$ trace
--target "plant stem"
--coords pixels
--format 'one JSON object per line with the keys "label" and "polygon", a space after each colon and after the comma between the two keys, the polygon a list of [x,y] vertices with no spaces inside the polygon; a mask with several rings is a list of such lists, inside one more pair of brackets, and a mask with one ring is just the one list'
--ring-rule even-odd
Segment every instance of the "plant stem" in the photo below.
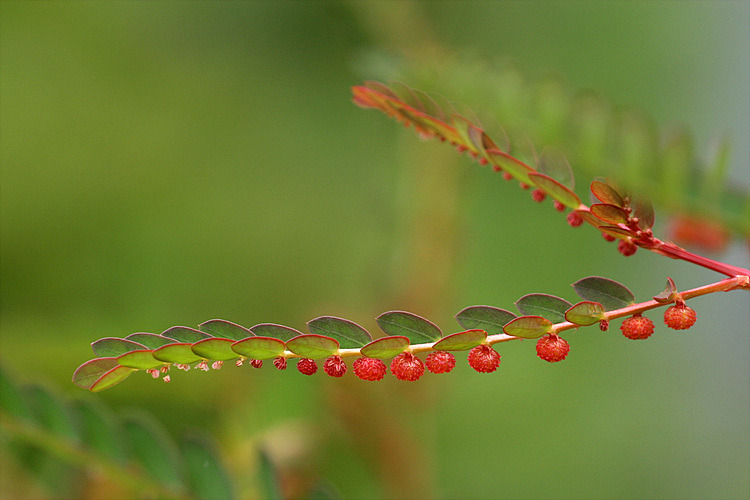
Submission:
{"label": "plant stem", "polygon": [[684,260],[695,264],[729,276],[750,276],[750,270],[717,261],[695,254],[669,242],[664,242],[656,240],[657,244],[652,250],[662,255],[675,259]]}

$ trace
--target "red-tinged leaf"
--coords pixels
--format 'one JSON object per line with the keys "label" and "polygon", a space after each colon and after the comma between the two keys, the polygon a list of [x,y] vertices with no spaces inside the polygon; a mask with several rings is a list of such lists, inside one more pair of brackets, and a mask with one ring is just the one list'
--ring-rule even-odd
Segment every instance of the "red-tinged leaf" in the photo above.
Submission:
{"label": "red-tinged leaf", "polygon": [[476,146],[471,139],[469,130],[472,128],[477,128],[478,132],[473,132],[481,134],[481,129],[479,129],[470,121],[458,115],[453,115],[451,118],[451,122],[458,135],[460,138],[460,144],[468,148],[471,152],[479,154],[484,152]]}
{"label": "red-tinged leaf", "polygon": [[560,323],[565,321],[565,312],[573,305],[561,298],[552,295],[544,294],[529,294],[520,298],[515,304],[519,311],[526,316],[540,316],[549,320],[553,323]]}
{"label": "red-tinged leaf", "polygon": [[596,217],[590,213],[588,209],[577,209],[573,211],[580,216],[582,220],[596,227],[601,224],[601,220]]}
{"label": "red-tinged leaf", "polygon": [[633,216],[639,218],[639,227],[644,230],[653,227],[655,220],[655,215],[652,203],[647,198],[636,198],[630,203],[634,207],[633,212]]}
{"label": "red-tinged leaf", "polygon": [[202,358],[193,352],[191,343],[174,343],[162,347],[153,351],[152,355],[156,359],[167,363],[190,364],[201,360]]}
{"label": "red-tinged leaf", "polygon": [[254,335],[250,330],[234,323],[219,319],[215,319],[204,322],[198,326],[200,330],[216,337],[236,340],[240,340]]}
{"label": "red-tinged leaf", "polygon": [[609,204],[594,204],[590,206],[590,212],[596,217],[602,221],[611,224],[625,224],[629,217],[627,212],[623,209],[617,206]]}
{"label": "red-tinged leaf", "polygon": [[243,357],[260,360],[273,358],[278,356],[284,352],[285,348],[284,342],[276,338],[257,336],[245,339],[237,342],[232,345],[232,350]]}
{"label": "red-tinged leaf", "polygon": [[307,323],[309,331],[314,334],[330,337],[338,341],[342,348],[359,348],[372,341],[371,335],[361,326],[349,320],[331,316],[324,316],[313,319]]}
{"label": "red-tinged leaf", "polygon": [[377,81],[364,81],[364,87],[368,90],[373,90],[379,93],[392,98],[398,99],[398,97],[387,85]]}
{"label": "red-tinged leaf", "polygon": [[389,336],[406,336],[412,344],[429,343],[439,340],[442,336],[440,329],[434,324],[426,319],[412,313],[401,311],[390,311],[380,315],[376,320],[380,328]]}
{"label": "red-tinged leaf", "polygon": [[503,333],[503,327],[517,316],[506,310],[491,306],[478,305],[468,307],[457,313],[455,317],[459,324],[468,330],[476,329],[483,330],[489,335],[493,335]]}
{"label": "red-tinged leaf", "polygon": [[93,384],[103,375],[109,371],[119,366],[117,360],[113,357],[106,357],[93,359],[84,363],[77,368],[73,376],[72,380],[74,384],[84,389],[90,389]]}
{"label": "red-tinged leaf", "polygon": [[232,346],[236,341],[232,339],[220,338],[209,338],[200,341],[192,345],[192,351],[197,355],[205,359],[224,361],[237,358],[236,352],[232,350]]}
{"label": "red-tinged leaf", "polygon": [[140,350],[127,353],[116,358],[119,365],[131,368],[140,369],[150,369],[159,367],[165,364],[164,362],[153,358],[153,350]]}
{"label": "red-tinged leaf", "polygon": [[544,174],[533,172],[529,172],[529,178],[533,181],[536,186],[544,191],[557,201],[570,208],[576,209],[580,206],[581,202],[580,198],[571,190],[554,179]]}
{"label": "red-tinged leaf", "polygon": [[360,352],[366,357],[382,359],[388,359],[394,357],[407,349],[410,344],[410,342],[408,338],[404,336],[389,336],[374,340],[365,346],[361,348]]}
{"label": "red-tinged leaf", "polygon": [[605,318],[603,305],[597,302],[588,301],[584,301],[576,304],[566,311],[565,318],[568,322],[583,326],[588,326],[596,323]]}
{"label": "red-tinged leaf", "polygon": [[157,349],[168,344],[174,343],[177,341],[156,334],[139,332],[129,335],[125,339],[140,343],[149,349]]}
{"label": "red-tinged leaf", "polygon": [[549,320],[540,316],[522,316],[513,320],[504,327],[504,333],[511,336],[532,339],[537,338],[551,331],[553,323]]}
{"label": "red-tinged leaf", "polygon": [[486,152],[491,164],[495,165],[508,173],[521,182],[523,182],[531,186],[536,186],[529,176],[529,173],[534,171],[532,168],[509,154],[501,151],[488,149]]}
{"label": "red-tinged leaf", "polygon": [[117,366],[104,374],[97,380],[92,385],[89,390],[92,392],[98,392],[113,386],[130,376],[135,370],[124,366]]}
{"label": "red-tinged leaf", "polygon": [[635,299],[633,293],[626,287],[616,281],[606,278],[594,276],[583,278],[572,285],[579,296],[583,299],[588,301],[597,302],[603,305],[606,311],[624,308],[635,303]]}
{"label": "red-tinged leaf", "polygon": [[395,94],[392,93],[388,87],[378,82],[366,82],[366,86],[356,86],[352,87],[353,99],[354,103],[363,108],[375,108],[388,113],[390,110],[384,102],[386,97],[396,98]]}
{"label": "red-tinged leaf", "polygon": [[424,113],[425,107],[413,89],[402,83],[397,81],[389,82],[388,87],[398,100],[415,110]]}
{"label": "red-tinged leaf", "polygon": [[619,239],[624,239],[635,236],[630,230],[618,226],[596,225],[597,228],[604,233]]}
{"label": "red-tinged leaf", "polygon": [[676,286],[672,278],[668,277],[666,287],[664,291],[657,295],[653,297],[654,300],[662,304],[666,304],[674,302],[679,296]]}
{"label": "red-tinged leaf", "polygon": [[161,333],[162,336],[176,340],[182,343],[194,343],[207,338],[211,338],[212,336],[208,334],[189,327],[178,326],[174,326]]}
{"label": "red-tinged leaf", "polygon": [[339,342],[333,338],[321,335],[313,334],[311,335],[301,335],[286,342],[286,348],[292,352],[306,358],[316,359],[325,358],[335,353],[339,350]]}
{"label": "red-tinged leaf", "polygon": [[615,189],[615,188],[599,180],[594,180],[590,186],[591,192],[598,200],[605,204],[614,205],[620,207],[624,207],[624,199]]}
{"label": "red-tinged leaf", "polygon": [[444,122],[447,120],[447,116],[442,108],[433,97],[417,89],[411,89],[422,104],[424,113],[433,118]]}
{"label": "red-tinged leaf", "polygon": [[99,339],[91,344],[93,350],[96,355],[101,358],[110,357],[116,357],[131,351],[145,349],[146,346],[136,342],[119,338],[114,338],[110,337]]}
{"label": "red-tinged leaf", "polygon": [[468,350],[483,343],[487,337],[487,332],[480,329],[473,329],[448,335],[443,338],[432,347],[436,350],[453,351],[459,351]]}
{"label": "red-tinged leaf", "polygon": [[542,152],[537,169],[539,173],[543,174],[552,179],[570,191],[575,187],[574,176],[568,160],[558,149],[546,148]]}
{"label": "red-tinged leaf", "polygon": [[271,337],[285,342],[293,338],[303,334],[303,333],[293,328],[281,325],[270,323],[262,323],[254,326],[250,328],[251,332],[255,335],[262,337]]}

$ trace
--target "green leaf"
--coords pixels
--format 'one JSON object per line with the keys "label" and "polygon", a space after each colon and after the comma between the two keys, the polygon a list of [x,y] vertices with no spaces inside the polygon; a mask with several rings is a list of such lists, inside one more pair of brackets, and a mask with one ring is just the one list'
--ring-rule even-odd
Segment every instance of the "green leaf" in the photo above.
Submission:
{"label": "green leaf", "polygon": [[117,357],[117,362],[122,366],[138,369],[150,369],[162,366],[164,362],[154,358],[152,350],[139,350],[137,351],[132,351]]}
{"label": "green leaf", "polygon": [[79,366],[74,373],[72,381],[76,385],[84,389],[90,389],[93,384],[102,376],[109,371],[119,366],[117,360],[113,357],[107,357],[105,358],[97,358],[86,362]]}
{"label": "green leaf", "polygon": [[590,212],[596,217],[602,221],[611,224],[625,224],[629,217],[628,213],[623,209],[615,205],[607,204],[594,204],[590,206]]}
{"label": "green leaf", "polygon": [[103,338],[96,341],[91,344],[94,353],[99,357],[116,357],[134,350],[141,350],[146,349],[146,346],[133,341],[119,338]]}
{"label": "green leaf", "polygon": [[389,336],[406,336],[412,344],[429,343],[435,342],[441,338],[442,333],[436,325],[429,321],[419,316],[412,313],[401,311],[390,311],[380,315],[376,320],[380,328]]}
{"label": "green leaf", "polygon": [[579,296],[583,299],[589,301],[597,302],[603,305],[606,311],[609,311],[626,307],[635,303],[634,295],[627,287],[613,280],[606,278],[594,276],[583,278],[572,285]]}
{"label": "green leaf", "polygon": [[126,416],[122,422],[122,427],[133,456],[146,473],[161,483],[168,486],[176,493],[182,490],[182,459],[174,443],[159,422],[149,415],[143,412],[137,412]]}
{"label": "green leaf", "polygon": [[219,319],[214,319],[205,322],[199,325],[200,330],[216,337],[228,339],[239,340],[250,337],[254,335],[250,330],[234,323]]}
{"label": "green leaf", "polygon": [[207,338],[213,337],[210,335],[192,328],[180,326],[174,326],[161,333],[162,336],[176,340],[182,343],[194,343]]}
{"label": "green leaf", "polygon": [[303,334],[303,333],[293,328],[281,325],[269,323],[265,323],[256,325],[250,328],[251,332],[255,335],[262,337],[269,337],[279,339],[285,342],[293,338]]}
{"label": "green leaf", "polygon": [[235,497],[228,474],[220,458],[219,453],[214,442],[205,435],[194,434],[189,435],[181,442],[180,449],[185,465],[187,480],[190,490],[196,498],[203,499],[230,500]]}
{"label": "green leaf", "polygon": [[90,392],[98,392],[113,386],[124,380],[131,375],[134,369],[122,366],[117,366],[104,374],[90,386]]}
{"label": "green leaf", "polygon": [[540,316],[522,316],[513,320],[504,327],[504,332],[508,335],[516,337],[533,339],[541,336],[551,331],[553,323],[549,320]]}
{"label": "green leaf", "polygon": [[461,326],[467,329],[478,329],[485,330],[488,335],[493,335],[503,333],[503,327],[509,322],[514,319],[516,315],[506,310],[491,306],[478,305],[468,307],[456,314],[455,318]]}
{"label": "green leaf", "polygon": [[404,336],[388,336],[374,340],[360,349],[362,355],[371,358],[386,359],[394,357],[407,349],[410,344],[410,342],[408,338]]}
{"label": "green leaf", "polygon": [[173,339],[170,339],[157,334],[138,332],[140,333],[134,333],[126,337],[126,340],[130,340],[141,344],[149,349],[157,349],[163,346],[177,342]]}
{"label": "green leaf", "polygon": [[[551,148],[545,148],[542,152],[537,169],[539,173],[555,181],[560,185],[565,188],[571,193],[575,185],[573,172],[567,159],[559,150]],[[580,199],[578,203],[574,208],[577,208],[580,203]]]}
{"label": "green leaf", "polygon": [[339,348],[339,342],[333,338],[316,334],[310,335],[301,335],[286,342],[286,348],[292,352],[301,356],[313,359],[325,358],[337,352]]}
{"label": "green leaf", "polygon": [[511,174],[516,179],[529,185],[536,185],[529,176],[530,173],[535,171],[532,168],[509,154],[498,150],[487,150],[486,152],[492,164]]}
{"label": "green leaf", "polygon": [[567,301],[558,297],[546,294],[528,294],[519,299],[515,304],[518,309],[523,315],[530,316],[541,316],[555,323],[560,323],[565,321],[565,313],[572,305]]}
{"label": "green leaf", "polygon": [[372,339],[371,335],[361,326],[351,321],[336,317],[328,316],[324,316],[312,320],[307,323],[308,328],[311,333],[330,337],[337,340],[342,348],[359,348],[369,343]]}
{"label": "green leaf", "polygon": [[25,400],[22,395],[20,390],[12,376],[1,363],[0,366],[0,409],[8,414],[20,419],[29,419],[31,415],[30,410]]}
{"label": "green leaf", "polygon": [[621,195],[611,186],[599,180],[594,180],[590,187],[592,194],[600,201],[605,204],[614,205],[620,207],[624,207],[624,201]]}
{"label": "green leaf", "polygon": [[223,338],[207,338],[192,345],[192,350],[194,353],[202,358],[222,361],[234,359],[238,357],[236,352],[232,348],[233,344],[237,341]]}
{"label": "green leaf", "polygon": [[237,342],[232,345],[232,350],[243,357],[260,360],[274,358],[285,352],[285,346],[284,342],[276,338],[256,336],[245,339]]}
{"label": "green leaf", "polygon": [[605,318],[603,305],[597,302],[585,301],[576,304],[566,311],[565,318],[568,322],[583,326],[588,326],[596,323]]}
{"label": "green leaf", "polygon": [[541,189],[553,198],[569,208],[577,209],[581,203],[580,199],[573,191],[554,179],[544,174],[534,172],[530,172],[529,177],[537,187]]}
{"label": "green leaf", "polygon": [[76,412],[77,421],[82,442],[86,448],[100,455],[111,459],[118,463],[123,464],[127,461],[126,447],[120,423],[116,416],[99,402],[101,398],[93,398],[85,400],[78,400],[74,402],[74,408]]}
{"label": "green leaf", "polygon": [[469,130],[476,126],[464,117],[457,115],[453,115],[451,118],[451,123],[455,129],[460,138],[460,144],[464,146],[474,153],[481,154],[482,150],[477,148],[472,141],[470,135]]}
{"label": "green leaf", "polygon": [[459,351],[468,350],[483,343],[487,337],[487,332],[479,329],[473,329],[448,335],[443,338],[432,347],[436,350],[453,351]]}
{"label": "green leaf", "polygon": [[622,228],[617,226],[597,225],[596,227],[603,233],[604,233],[619,239],[624,239],[629,238],[634,236],[630,230]]}
{"label": "green leaf", "polygon": [[642,197],[637,197],[632,200],[630,204],[634,207],[633,212],[633,216],[639,218],[639,227],[644,230],[653,227],[655,220],[655,215],[653,205],[649,199]]}
{"label": "green leaf", "polygon": [[152,354],[155,359],[168,363],[189,364],[195,362],[200,361],[202,358],[193,352],[191,343],[174,343],[162,347],[153,351]]}

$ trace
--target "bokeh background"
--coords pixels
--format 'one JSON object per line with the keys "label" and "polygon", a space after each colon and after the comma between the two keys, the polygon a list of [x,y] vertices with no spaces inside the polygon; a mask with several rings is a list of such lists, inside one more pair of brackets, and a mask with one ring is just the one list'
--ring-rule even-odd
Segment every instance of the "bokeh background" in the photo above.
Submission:
{"label": "bokeh background", "polygon": [[[350,87],[380,73],[392,56],[438,41],[452,58],[509,58],[530,75],[553,72],[574,88],[594,88],[619,106],[638,106],[662,125],[681,122],[695,134],[698,154],[709,156],[712,141],[726,133],[734,146],[729,172],[737,185],[749,185],[750,139],[750,5],[746,2],[489,2],[479,1],[399,2],[21,2],[1,2],[0,160],[2,164],[2,274],[0,307],[2,363],[25,380],[43,380],[69,396],[99,398],[118,411],[143,407],[158,417],[175,437],[195,427],[215,436],[242,498],[258,498],[256,448],[265,447],[278,465],[291,495],[299,495],[320,477],[346,498],[747,498],[750,493],[750,346],[746,340],[750,309],[747,293],[715,294],[694,301],[699,323],[685,335],[660,327],[648,342],[626,342],[615,324],[607,335],[591,327],[569,336],[573,351],[565,362],[551,366],[536,359],[532,341],[500,345],[503,362],[495,375],[477,375],[462,361],[451,376],[426,376],[416,384],[359,382],[350,372],[341,381],[272,370],[228,367],[210,373],[176,372],[168,385],[139,373],[104,393],[89,395],[69,383],[76,366],[91,358],[90,341],[220,318],[246,325],[273,321],[303,330],[305,322],[322,314],[350,318],[376,333],[375,316],[389,309],[405,309],[430,318],[448,332],[459,330],[452,316],[466,305],[489,304],[510,309],[520,296],[537,291],[575,300],[570,284],[587,275],[602,275],[623,282],[643,301],[661,290],[668,275],[684,290],[715,280],[717,274],[641,251],[626,261],[593,230],[572,230],[550,209],[444,146],[423,142],[377,112],[360,110],[350,103]],[[748,267],[747,246],[735,241],[718,259]]]}

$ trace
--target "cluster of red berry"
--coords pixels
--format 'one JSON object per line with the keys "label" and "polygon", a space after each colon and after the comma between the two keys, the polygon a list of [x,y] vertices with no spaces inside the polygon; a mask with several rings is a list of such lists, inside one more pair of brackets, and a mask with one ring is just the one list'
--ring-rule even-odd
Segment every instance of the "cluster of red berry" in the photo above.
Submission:
{"label": "cluster of red berry", "polygon": [[[690,328],[696,321],[696,314],[694,310],[683,303],[685,302],[679,302],[665,310],[664,315],[664,322],[670,328],[677,330],[684,330]],[[654,332],[654,325],[651,320],[638,314],[637,314],[623,321],[621,328],[623,335],[628,338],[635,340],[649,338]]]}

